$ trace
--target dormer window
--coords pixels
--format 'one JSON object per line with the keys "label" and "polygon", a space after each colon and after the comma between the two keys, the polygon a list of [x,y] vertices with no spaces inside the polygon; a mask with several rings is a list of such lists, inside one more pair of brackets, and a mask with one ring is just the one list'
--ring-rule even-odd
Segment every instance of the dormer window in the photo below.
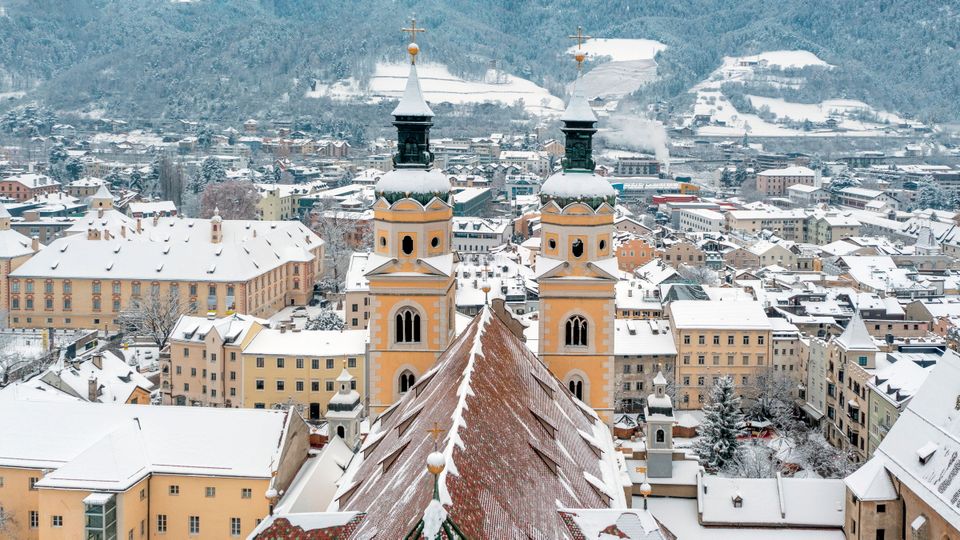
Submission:
{"label": "dormer window", "polygon": [[732,498],[732,500],[734,508],[742,508],[743,504],[743,497],[738,494]]}

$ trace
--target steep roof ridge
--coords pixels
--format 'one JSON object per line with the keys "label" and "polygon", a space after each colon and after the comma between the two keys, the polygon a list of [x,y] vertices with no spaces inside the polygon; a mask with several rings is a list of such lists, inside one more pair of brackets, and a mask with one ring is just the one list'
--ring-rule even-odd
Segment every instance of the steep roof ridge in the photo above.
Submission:
{"label": "steep roof ridge", "polygon": [[484,356],[482,348],[482,338],[492,317],[492,312],[489,306],[485,306],[479,315],[480,319],[478,325],[469,354],[469,358],[463,371],[463,377],[457,391],[458,402],[452,415],[452,423],[446,445],[442,451],[445,461],[445,466],[443,470],[438,476],[438,490],[441,503],[445,505],[452,505],[452,499],[446,484],[448,474],[460,475],[453,458],[453,452],[456,447],[465,448],[464,444],[459,435],[459,429],[466,426],[463,413],[468,409],[467,397],[474,395],[471,385],[471,378],[474,368],[474,362],[478,356]]}

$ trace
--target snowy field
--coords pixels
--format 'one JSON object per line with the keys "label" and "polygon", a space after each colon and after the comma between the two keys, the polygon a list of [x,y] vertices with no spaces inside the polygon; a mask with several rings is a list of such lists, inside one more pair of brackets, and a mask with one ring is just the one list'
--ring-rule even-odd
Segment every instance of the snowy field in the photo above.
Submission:
{"label": "snowy field", "polygon": [[[531,81],[502,72],[490,70],[482,80],[472,81],[453,75],[445,65],[434,63],[418,64],[418,74],[425,99],[430,103],[446,103],[459,104],[497,102],[508,106],[522,100],[527,111],[539,116],[560,114],[564,108],[563,101]],[[374,102],[387,99],[399,99],[403,92],[410,67],[405,63],[378,63],[374,74],[367,88],[363,88],[354,78],[344,79],[329,85],[317,82],[315,89],[306,93],[307,98],[326,97],[346,101],[359,99]]]}
{"label": "snowy field", "polygon": [[797,68],[812,66],[827,68],[833,67],[809,51],[794,50],[764,52],[756,55],[739,57],[725,57],[721,66],[706,79],[690,89],[696,96],[693,114],[710,116],[712,124],[698,128],[698,134],[713,136],[742,136],[746,134],[755,136],[778,137],[806,136],[810,137],[842,135],[864,137],[885,135],[890,127],[882,123],[864,122],[853,117],[862,112],[876,116],[881,121],[896,123],[904,121],[898,116],[889,112],[875,110],[867,104],[858,100],[830,99],[818,104],[806,104],[789,102],[784,99],[747,95],[754,109],[766,107],[780,120],[786,121],[822,123],[833,117],[837,122],[837,129],[818,128],[811,131],[790,128],[773,121],[767,121],[754,114],[740,113],[719,91],[723,84],[733,82],[752,82],[786,88],[799,88],[807,83],[803,78],[769,74],[757,74],[762,67]]}
{"label": "snowy field", "polygon": [[[611,60],[588,70],[577,83],[579,89],[589,100],[596,97],[615,98],[629,94],[657,78],[657,64],[654,59],[657,53],[666,49],[666,45],[657,41],[646,39],[610,39],[598,38],[584,43],[583,48],[588,54],[588,64],[591,58],[605,57]],[[571,55],[576,49],[576,45],[567,50]],[[567,88],[572,90],[573,82]]]}

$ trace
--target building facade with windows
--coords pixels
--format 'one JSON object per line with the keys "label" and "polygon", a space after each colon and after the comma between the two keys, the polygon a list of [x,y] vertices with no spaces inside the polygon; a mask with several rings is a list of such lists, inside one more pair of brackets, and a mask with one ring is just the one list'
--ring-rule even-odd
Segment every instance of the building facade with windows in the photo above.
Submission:
{"label": "building facade with windows", "polygon": [[299,416],[289,411],[220,410],[208,408],[160,407],[69,402],[7,401],[0,404],[6,434],[0,440],[0,504],[7,518],[0,536],[27,540],[181,538],[211,539],[244,538],[269,514],[277,493],[287,489],[307,457],[309,446],[307,426]]}
{"label": "building facade with windows", "polygon": [[721,376],[731,376],[739,395],[749,394],[759,374],[766,373],[771,361],[773,327],[759,302],[747,301],[714,301],[680,300],[669,303],[668,311],[677,351],[676,392],[678,409],[700,409],[707,402],[711,388]]}
{"label": "building facade with windows", "polygon": [[212,219],[159,218],[120,225],[116,231],[94,229],[55,240],[10,273],[9,294],[2,308],[9,310],[11,326],[21,328],[40,327],[117,329],[121,312],[138,302],[148,304],[176,299],[191,314],[213,314],[219,318],[235,312],[267,317],[287,305],[305,305],[312,296],[314,283],[322,272],[323,244],[321,239],[299,222],[225,221],[214,215]]}

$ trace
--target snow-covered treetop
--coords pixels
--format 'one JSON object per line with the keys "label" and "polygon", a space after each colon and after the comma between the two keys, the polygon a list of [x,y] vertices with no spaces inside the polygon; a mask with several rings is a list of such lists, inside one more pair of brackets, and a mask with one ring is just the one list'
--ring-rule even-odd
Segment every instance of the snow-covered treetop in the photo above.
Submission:
{"label": "snow-covered treetop", "polygon": [[423,96],[420,85],[415,64],[411,64],[409,73],[405,89],[400,101],[391,114],[395,116],[433,117],[434,113],[427,104]]}

